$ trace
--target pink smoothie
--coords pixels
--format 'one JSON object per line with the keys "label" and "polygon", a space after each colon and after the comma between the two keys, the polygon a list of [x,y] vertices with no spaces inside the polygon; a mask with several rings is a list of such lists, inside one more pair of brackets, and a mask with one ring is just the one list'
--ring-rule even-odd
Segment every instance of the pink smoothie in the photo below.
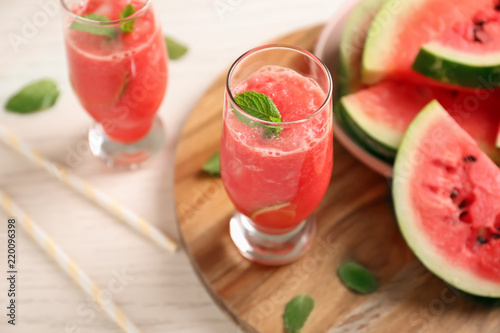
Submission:
{"label": "pink smoothie", "polygon": [[[132,33],[122,33],[118,26],[111,27],[116,31],[115,39],[104,36],[67,28],[65,37],[71,83],[83,106],[97,122],[101,123],[106,133],[115,140],[122,142],[134,142],[146,135],[150,129],[155,115],[164,96],[167,84],[167,53],[163,36],[159,24],[155,18],[152,7],[148,7],[135,21]],[[119,20],[120,13],[127,4],[131,4],[137,12],[144,6],[145,1],[141,0],[91,0],[82,2],[80,7],[74,9],[75,14],[82,16],[90,13],[103,15],[112,20]]]}
{"label": "pink smoothie", "polygon": [[[271,139],[264,137],[262,128],[253,128],[240,121],[229,108],[225,115],[221,145],[221,173],[227,192],[238,210],[252,219],[258,226],[276,229],[286,229],[296,226],[313,212],[323,198],[330,181],[333,162],[332,107],[328,105],[320,111],[316,112],[324,103],[326,95],[316,82],[291,70],[275,66],[268,66],[253,74],[233,89],[233,94],[249,91],[263,93],[271,98],[280,112],[283,123],[299,121],[294,124],[285,124],[281,133],[276,137]],[[226,100],[226,109],[231,107]]]}

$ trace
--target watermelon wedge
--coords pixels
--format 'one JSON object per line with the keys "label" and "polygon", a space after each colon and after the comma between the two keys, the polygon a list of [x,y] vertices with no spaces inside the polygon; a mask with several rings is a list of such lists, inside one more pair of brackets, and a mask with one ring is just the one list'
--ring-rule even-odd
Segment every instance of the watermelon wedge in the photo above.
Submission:
{"label": "watermelon wedge", "polygon": [[365,137],[365,142],[370,142],[366,136],[377,143],[372,148],[376,150],[382,146],[392,152],[392,157],[394,157],[404,134],[408,126],[421,109],[433,99],[434,95],[432,90],[426,87],[392,81],[387,81],[378,85],[367,88],[357,93],[345,96],[340,101],[339,108],[345,121],[352,130],[358,133],[358,137]]}
{"label": "watermelon wedge", "polygon": [[337,121],[346,133],[355,141],[368,152],[372,155],[377,157],[389,163],[393,163],[396,153],[396,151],[380,143],[380,141],[376,140],[372,137],[362,130],[360,128],[345,111],[341,104],[337,103],[334,108],[335,117]]}
{"label": "watermelon wedge", "polygon": [[500,11],[490,9],[479,13],[468,22],[456,24],[445,31],[443,35],[437,39],[427,43],[422,46],[413,64],[412,68],[419,73],[435,80],[448,84],[470,88],[494,88],[500,86]]}
{"label": "watermelon wedge", "polygon": [[438,88],[433,88],[407,83],[391,81],[387,81],[344,97],[340,100],[338,113],[342,119],[342,124],[358,142],[374,155],[386,160],[394,158],[409,125],[424,106],[432,100],[437,99],[461,127],[467,131],[477,142],[481,149],[497,163],[500,164],[500,151],[496,148],[498,128],[500,121],[500,96],[486,91],[481,95],[472,93],[452,91]]}
{"label": "watermelon wedge", "polygon": [[421,262],[431,271],[439,277],[457,288],[474,295],[489,297],[500,297],[500,170],[479,148],[475,142],[445,111],[437,101],[432,101],[415,119],[410,126],[401,144],[394,167],[393,194],[396,215],[400,229],[409,246]]}
{"label": "watermelon wedge", "polygon": [[387,0],[382,7],[373,21],[379,24],[372,24],[367,40],[363,56],[363,82],[370,85],[375,84],[385,79],[391,78],[420,83],[438,83],[412,70],[412,65],[420,50],[421,46],[442,36],[446,29],[459,22],[467,22],[482,9],[490,9],[493,5],[493,0],[399,0]]}
{"label": "watermelon wedge", "polygon": [[375,16],[385,0],[363,0],[357,4],[351,12],[344,27],[340,44],[340,68],[338,80],[339,88],[339,95],[342,96],[360,90],[363,86],[361,82],[361,66],[364,47],[368,32]]}

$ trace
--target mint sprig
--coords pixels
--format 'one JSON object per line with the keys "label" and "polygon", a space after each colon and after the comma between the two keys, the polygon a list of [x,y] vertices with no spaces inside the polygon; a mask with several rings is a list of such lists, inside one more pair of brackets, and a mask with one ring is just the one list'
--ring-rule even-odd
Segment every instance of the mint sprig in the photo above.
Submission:
{"label": "mint sprig", "polygon": [[[120,19],[123,19],[128,17],[134,14],[136,12],[135,11],[134,7],[130,4],[129,4],[124,7],[124,8],[120,14]],[[120,30],[125,33],[130,33],[134,31],[133,28],[135,22],[135,18],[127,22],[120,25]]]}
{"label": "mint sprig", "polygon": [[[281,123],[281,115],[278,109],[272,100],[267,95],[252,91],[246,91],[235,95],[234,99],[237,105],[244,111],[251,116],[264,121],[277,123]],[[282,128],[277,126],[272,126],[260,124],[257,124],[239,113],[237,110],[233,110],[238,119],[250,126],[254,125],[267,127],[263,134],[264,137],[271,138],[277,135],[281,132]]]}
{"label": "mint sprig", "polygon": [[25,86],[8,100],[4,108],[13,113],[26,114],[50,108],[55,104],[59,95],[59,90],[55,82],[47,79],[43,79],[31,83]]}
{"label": "mint sprig", "polygon": [[[94,25],[85,24],[77,21],[75,21],[71,24],[70,29],[77,30],[97,35],[106,36],[112,39],[116,38],[116,29],[113,27]],[[81,16],[84,17],[83,18],[99,22],[109,22],[110,20],[109,18],[103,15],[92,13]]]}
{"label": "mint sprig", "polygon": [[284,320],[285,328],[288,333],[300,333],[314,307],[314,300],[311,296],[307,295],[300,295],[293,298],[286,306],[284,316]]}
{"label": "mint sprig", "polygon": [[366,294],[375,292],[378,288],[378,283],[376,279],[372,273],[364,267],[357,263],[352,261],[348,261],[341,264],[338,269],[338,275],[343,284],[352,290],[360,294]]}

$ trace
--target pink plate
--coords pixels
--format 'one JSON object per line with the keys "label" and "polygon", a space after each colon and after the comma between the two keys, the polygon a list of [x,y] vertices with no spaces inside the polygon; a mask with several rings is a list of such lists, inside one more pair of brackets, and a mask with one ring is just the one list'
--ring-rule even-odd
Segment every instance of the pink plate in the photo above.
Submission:
{"label": "pink plate", "polygon": [[[330,20],[325,27],[320,36],[315,48],[315,55],[323,61],[330,70],[334,79],[338,76],[339,60],[339,49],[343,28],[347,20],[349,14],[355,6],[360,0],[348,0],[341,3]],[[349,135],[340,125],[334,116],[334,129],[335,137],[349,152],[363,163],[378,173],[386,177],[391,178],[393,169],[391,164],[372,155],[352,139]]]}

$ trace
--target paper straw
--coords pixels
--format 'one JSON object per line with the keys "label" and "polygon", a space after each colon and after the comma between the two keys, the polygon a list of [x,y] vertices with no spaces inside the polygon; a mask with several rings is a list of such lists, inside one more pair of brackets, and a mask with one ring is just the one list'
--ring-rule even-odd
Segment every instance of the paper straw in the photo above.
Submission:
{"label": "paper straw", "polygon": [[100,206],[130,226],[144,236],[153,241],[161,247],[172,252],[176,252],[177,246],[175,241],[160,231],[153,225],[124,206],[108,196],[79,177],[69,172],[69,170],[62,166],[50,161],[24,143],[14,134],[0,125],[0,140],[26,158],[47,171],[67,185],[83,195],[96,204]]}
{"label": "paper straw", "polygon": [[71,258],[54,242],[52,238],[39,227],[9,196],[0,189],[0,199],[2,206],[8,214],[14,218],[16,222],[20,224],[40,247],[42,247],[49,256],[103,309],[122,329],[126,333],[140,333],[140,331],[125,315],[121,309],[110,300],[103,301],[102,296],[102,292],[83,270],[81,270]]}

